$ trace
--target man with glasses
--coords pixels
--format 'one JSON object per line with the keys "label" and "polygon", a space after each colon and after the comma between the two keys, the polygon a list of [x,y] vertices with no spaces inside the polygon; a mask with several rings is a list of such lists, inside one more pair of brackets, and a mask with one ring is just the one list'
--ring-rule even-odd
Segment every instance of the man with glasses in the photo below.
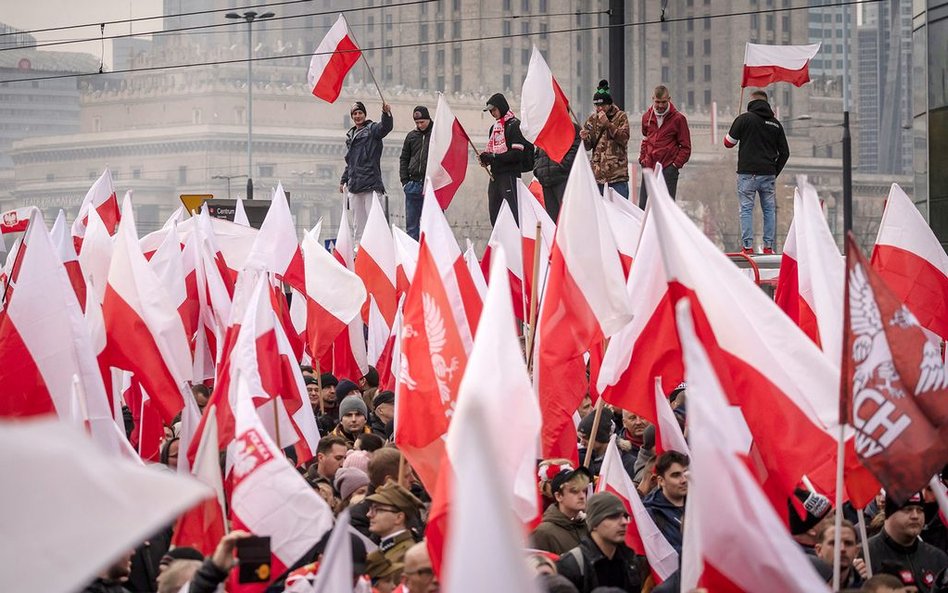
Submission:
{"label": "man with glasses", "polygon": [[440,584],[433,570],[425,540],[413,545],[406,553],[402,581],[402,589],[407,593],[438,593]]}
{"label": "man with glasses", "polygon": [[391,563],[403,563],[407,551],[416,541],[409,527],[419,516],[423,503],[406,489],[393,481],[389,481],[365,499],[369,504],[367,513],[370,534],[379,539],[379,549],[372,554],[382,554]]}

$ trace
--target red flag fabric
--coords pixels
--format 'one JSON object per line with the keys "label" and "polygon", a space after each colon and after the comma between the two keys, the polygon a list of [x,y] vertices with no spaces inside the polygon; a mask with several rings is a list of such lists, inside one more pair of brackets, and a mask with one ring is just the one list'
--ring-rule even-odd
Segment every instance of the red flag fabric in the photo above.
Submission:
{"label": "red flag fabric", "polygon": [[109,234],[114,234],[121,216],[110,170],[107,168],[90,188],[84,198],[72,227],[72,234],[77,252],[81,252],[81,246],[85,233],[89,210],[94,209],[105,224]]}
{"label": "red flag fabric", "polygon": [[28,206],[7,211],[0,214],[0,234],[19,232],[25,231],[28,225],[32,211],[37,208],[34,206]]}
{"label": "red flag fabric", "polygon": [[50,232],[51,238],[65,268],[71,284],[81,306],[85,307],[86,299],[86,283],[81,270],[74,244],[69,234],[66,224],[64,211],[60,210],[55,222]]}
{"label": "red flag fabric", "polygon": [[265,270],[274,273],[279,278],[297,290],[306,292],[303,259],[297,239],[296,230],[282,184],[279,182],[273,193],[267,214],[253,243],[244,264],[245,269]]}
{"label": "red flag fabric", "polygon": [[440,93],[429,143],[426,173],[438,204],[442,210],[447,209],[465,177],[468,166],[470,139],[441,93]]}
{"label": "red flag fabric", "polygon": [[809,81],[809,62],[820,49],[820,44],[800,45],[769,45],[746,43],[743,74],[742,87],[754,86],[759,87],[764,87],[776,82],[789,82],[798,88]]}
{"label": "red flag fabric", "polygon": [[908,196],[897,184],[892,184],[871,258],[871,265],[901,302],[905,303],[916,316],[921,325],[948,341],[948,255],[921,214]]}
{"label": "red flag fabric", "polygon": [[[391,230],[386,221],[384,212],[378,198],[377,194],[373,193],[372,201],[354,265],[354,271],[362,280],[369,295],[373,297],[386,324],[390,327],[394,321],[397,303],[395,245]],[[369,324],[369,303],[367,299],[362,308],[362,319],[364,323]]]}
{"label": "red flag fabric", "polygon": [[[357,315],[348,324],[346,329],[339,334],[333,342],[332,363],[333,374],[340,379],[345,378],[357,383],[368,372],[367,351],[364,336],[364,325],[361,316]],[[333,255],[338,262],[351,272],[355,270],[354,264],[355,252],[349,226],[347,214],[344,209],[334,246]],[[365,298],[359,304],[360,311]]]}
{"label": "red flag fabric", "polygon": [[341,13],[336,22],[317,47],[311,60],[308,72],[308,80],[312,94],[316,97],[333,104],[338,99],[345,77],[362,55],[350,32],[345,18]]}
{"label": "red flag fabric", "polygon": [[527,301],[524,297],[523,290],[523,280],[524,276],[521,238],[519,230],[508,205],[505,200],[502,205],[480,264],[482,272],[484,278],[488,278],[491,264],[491,257],[496,245],[501,245],[505,251],[508,270],[508,280],[515,316],[521,321],[527,320]]}
{"label": "red flag fabric", "polygon": [[941,357],[939,345],[925,334],[914,315],[888,288],[878,274],[871,269],[851,233],[847,237],[847,295],[846,300],[843,410],[856,431],[855,446],[860,459],[881,482],[890,496],[901,501],[923,488],[948,460],[948,372]]}
{"label": "red flag fabric", "polygon": [[550,158],[558,163],[562,161],[578,133],[569,115],[569,102],[539,50],[534,45],[527,73],[522,87],[521,106],[521,129],[526,139],[545,151]]}
{"label": "red flag fabric", "polygon": [[203,434],[198,447],[192,474],[196,479],[213,489],[213,495],[203,500],[180,517],[175,526],[171,545],[178,547],[194,547],[206,556],[210,556],[225,533],[225,505],[223,483],[220,464],[216,418],[216,406],[209,406],[207,411],[208,421],[208,428]]}

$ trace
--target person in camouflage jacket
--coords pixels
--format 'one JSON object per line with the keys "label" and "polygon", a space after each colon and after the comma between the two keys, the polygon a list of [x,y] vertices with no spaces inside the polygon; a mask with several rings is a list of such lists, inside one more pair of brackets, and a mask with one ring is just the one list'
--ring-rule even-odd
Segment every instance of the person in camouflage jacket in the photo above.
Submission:
{"label": "person in camouflage jacket", "polygon": [[592,151],[591,164],[594,175],[601,191],[607,182],[611,188],[627,198],[629,193],[628,150],[630,135],[629,120],[627,114],[614,104],[606,80],[602,80],[594,96],[594,104],[597,110],[586,121],[580,134],[586,149]]}

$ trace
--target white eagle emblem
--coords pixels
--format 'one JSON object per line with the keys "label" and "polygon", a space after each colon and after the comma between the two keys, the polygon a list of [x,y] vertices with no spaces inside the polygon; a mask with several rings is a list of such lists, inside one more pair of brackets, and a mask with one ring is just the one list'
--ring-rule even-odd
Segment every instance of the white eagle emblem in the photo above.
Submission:
{"label": "white eagle emblem", "polygon": [[445,360],[441,353],[446,343],[446,331],[443,316],[433,297],[426,293],[422,293],[422,300],[425,329],[428,340],[428,346],[433,370],[435,375],[442,404],[449,407],[444,413],[449,417],[453,411],[453,403],[451,399],[451,389],[446,381],[453,380],[454,373],[458,370],[460,364],[457,357],[451,357],[450,361]]}
{"label": "white eagle emblem", "polygon": [[850,272],[849,298],[850,314],[850,322],[853,334],[852,358],[856,365],[853,380],[853,393],[859,393],[870,381],[876,372],[884,382],[883,390],[895,397],[901,397],[905,394],[893,384],[899,377],[892,360],[891,352],[885,336],[881,313],[876,302],[874,294],[862,267],[856,266]]}

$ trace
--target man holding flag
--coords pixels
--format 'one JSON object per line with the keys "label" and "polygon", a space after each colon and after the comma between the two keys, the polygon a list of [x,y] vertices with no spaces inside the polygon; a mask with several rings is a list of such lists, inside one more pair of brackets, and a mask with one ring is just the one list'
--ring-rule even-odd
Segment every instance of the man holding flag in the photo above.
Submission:
{"label": "man holding flag", "polygon": [[356,230],[355,236],[361,238],[367,219],[373,192],[383,195],[386,191],[382,179],[380,163],[383,145],[382,140],[393,130],[393,120],[390,104],[383,102],[381,122],[374,122],[366,118],[366,109],[363,102],[357,100],[351,108],[350,115],[354,124],[347,133],[346,142],[345,168],[340,181],[339,191],[347,196],[347,208],[353,212]]}

